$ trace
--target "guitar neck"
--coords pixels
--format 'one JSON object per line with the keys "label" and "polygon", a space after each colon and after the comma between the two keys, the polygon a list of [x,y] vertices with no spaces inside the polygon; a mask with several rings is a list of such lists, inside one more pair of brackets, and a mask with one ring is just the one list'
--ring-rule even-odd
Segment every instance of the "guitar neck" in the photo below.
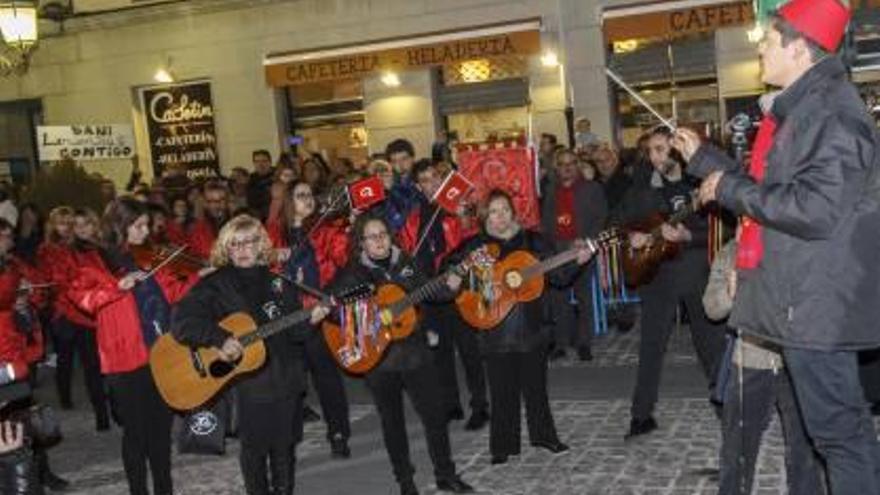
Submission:
{"label": "guitar neck", "polygon": [[438,292],[444,286],[446,279],[446,274],[442,274],[408,294],[405,297],[394,303],[388,308],[395,318],[412,306],[419,304]]}
{"label": "guitar neck", "polygon": [[[548,272],[556,269],[577,259],[580,248],[571,248],[526,268],[522,270],[521,274],[526,281],[535,277],[543,275]],[[594,252],[598,249],[595,241],[587,239],[587,247]],[[604,234],[599,237],[604,238]]]}
{"label": "guitar neck", "polygon": [[277,320],[272,321],[259,327],[255,330],[239,338],[239,342],[246,347],[271,336],[310,319],[312,310],[310,308],[300,310],[285,316]]}

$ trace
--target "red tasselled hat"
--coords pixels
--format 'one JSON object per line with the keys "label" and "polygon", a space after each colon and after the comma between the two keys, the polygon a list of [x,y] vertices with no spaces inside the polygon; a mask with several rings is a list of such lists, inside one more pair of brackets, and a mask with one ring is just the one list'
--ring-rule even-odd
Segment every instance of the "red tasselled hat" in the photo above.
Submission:
{"label": "red tasselled hat", "polygon": [[792,0],[777,10],[779,15],[789,23],[803,35],[819,45],[827,51],[832,53],[836,51],[842,39],[850,17],[850,10],[838,0]]}

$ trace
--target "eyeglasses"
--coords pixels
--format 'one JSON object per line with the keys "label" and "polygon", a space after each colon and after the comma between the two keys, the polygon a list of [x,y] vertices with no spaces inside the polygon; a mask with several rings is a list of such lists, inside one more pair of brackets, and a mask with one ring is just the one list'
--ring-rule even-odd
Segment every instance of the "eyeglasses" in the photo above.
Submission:
{"label": "eyeglasses", "polygon": [[228,246],[229,250],[241,250],[247,248],[256,246],[259,242],[260,238],[256,236],[247,239],[235,240],[229,241]]}
{"label": "eyeglasses", "polygon": [[363,239],[370,242],[380,242],[389,239],[389,235],[388,232],[383,232],[379,233],[365,235],[363,237]]}

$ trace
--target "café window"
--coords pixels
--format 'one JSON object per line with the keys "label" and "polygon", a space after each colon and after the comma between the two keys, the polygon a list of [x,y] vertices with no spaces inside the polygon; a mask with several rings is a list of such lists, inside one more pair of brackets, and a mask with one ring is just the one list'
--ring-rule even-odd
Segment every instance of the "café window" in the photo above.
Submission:
{"label": "caf\u00e9 window", "polygon": [[471,60],[439,67],[438,106],[447,130],[457,135],[459,142],[467,143],[484,142],[499,139],[515,139],[523,137],[527,131],[529,115],[528,110],[529,101],[528,58],[518,56]]}
{"label": "caf\u00e9 window", "polygon": [[346,158],[358,163],[367,159],[367,133],[365,125],[363,98],[363,87],[361,79],[349,79],[292,86],[286,88],[290,119],[289,124],[289,134],[303,139],[302,145],[306,150],[324,155],[332,163],[338,158]]}

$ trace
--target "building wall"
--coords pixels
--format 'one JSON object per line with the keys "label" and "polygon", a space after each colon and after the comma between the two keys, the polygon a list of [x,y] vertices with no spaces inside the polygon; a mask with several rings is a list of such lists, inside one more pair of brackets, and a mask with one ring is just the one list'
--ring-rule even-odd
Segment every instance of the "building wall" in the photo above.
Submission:
{"label": "building wall", "polygon": [[[598,0],[329,0],[256,1],[252,2],[195,0],[158,6],[82,16],[66,22],[65,34],[43,38],[33,58],[32,69],[22,78],[0,79],[0,101],[42,98],[46,124],[102,123],[135,123],[140,155],[146,157],[146,145],[135,88],[152,84],[155,71],[167,62],[178,80],[208,78],[212,83],[220,161],[223,169],[250,164],[250,151],[257,148],[280,149],[279,111],[275,91],[264,82],[262,59],[268,53],[315,48],[383,38],[470,27],[476,25],[541,17],[545,26],[544,45],[558,50],[567,66],[563,85],[559,69],[544,69],[536,59],[531,70],[534,131],[565,134],[566,87],[570,88],[568,99],[575,102],[575,114],[593,117],[594,131],[603,136],[611,134],[606,86],[601,70],[604,60]],[[374,78],[366,79],[366,103],[371,149],[380,150],[391,137],[403,136],[412,138],[422,153],[427,153],[436,128],[436,113],[431,105],[427,70],[404,75],[404,85],[395,90],[382,89]],[[130,170],[130,163],[109,161],[90,166],[123,184]],[[121,7],[128,3],[113,0],[77,1],[79,11]],[[563,8],[562,25],[556,8]],[[562,47],[558,30],[564,31]]]}

